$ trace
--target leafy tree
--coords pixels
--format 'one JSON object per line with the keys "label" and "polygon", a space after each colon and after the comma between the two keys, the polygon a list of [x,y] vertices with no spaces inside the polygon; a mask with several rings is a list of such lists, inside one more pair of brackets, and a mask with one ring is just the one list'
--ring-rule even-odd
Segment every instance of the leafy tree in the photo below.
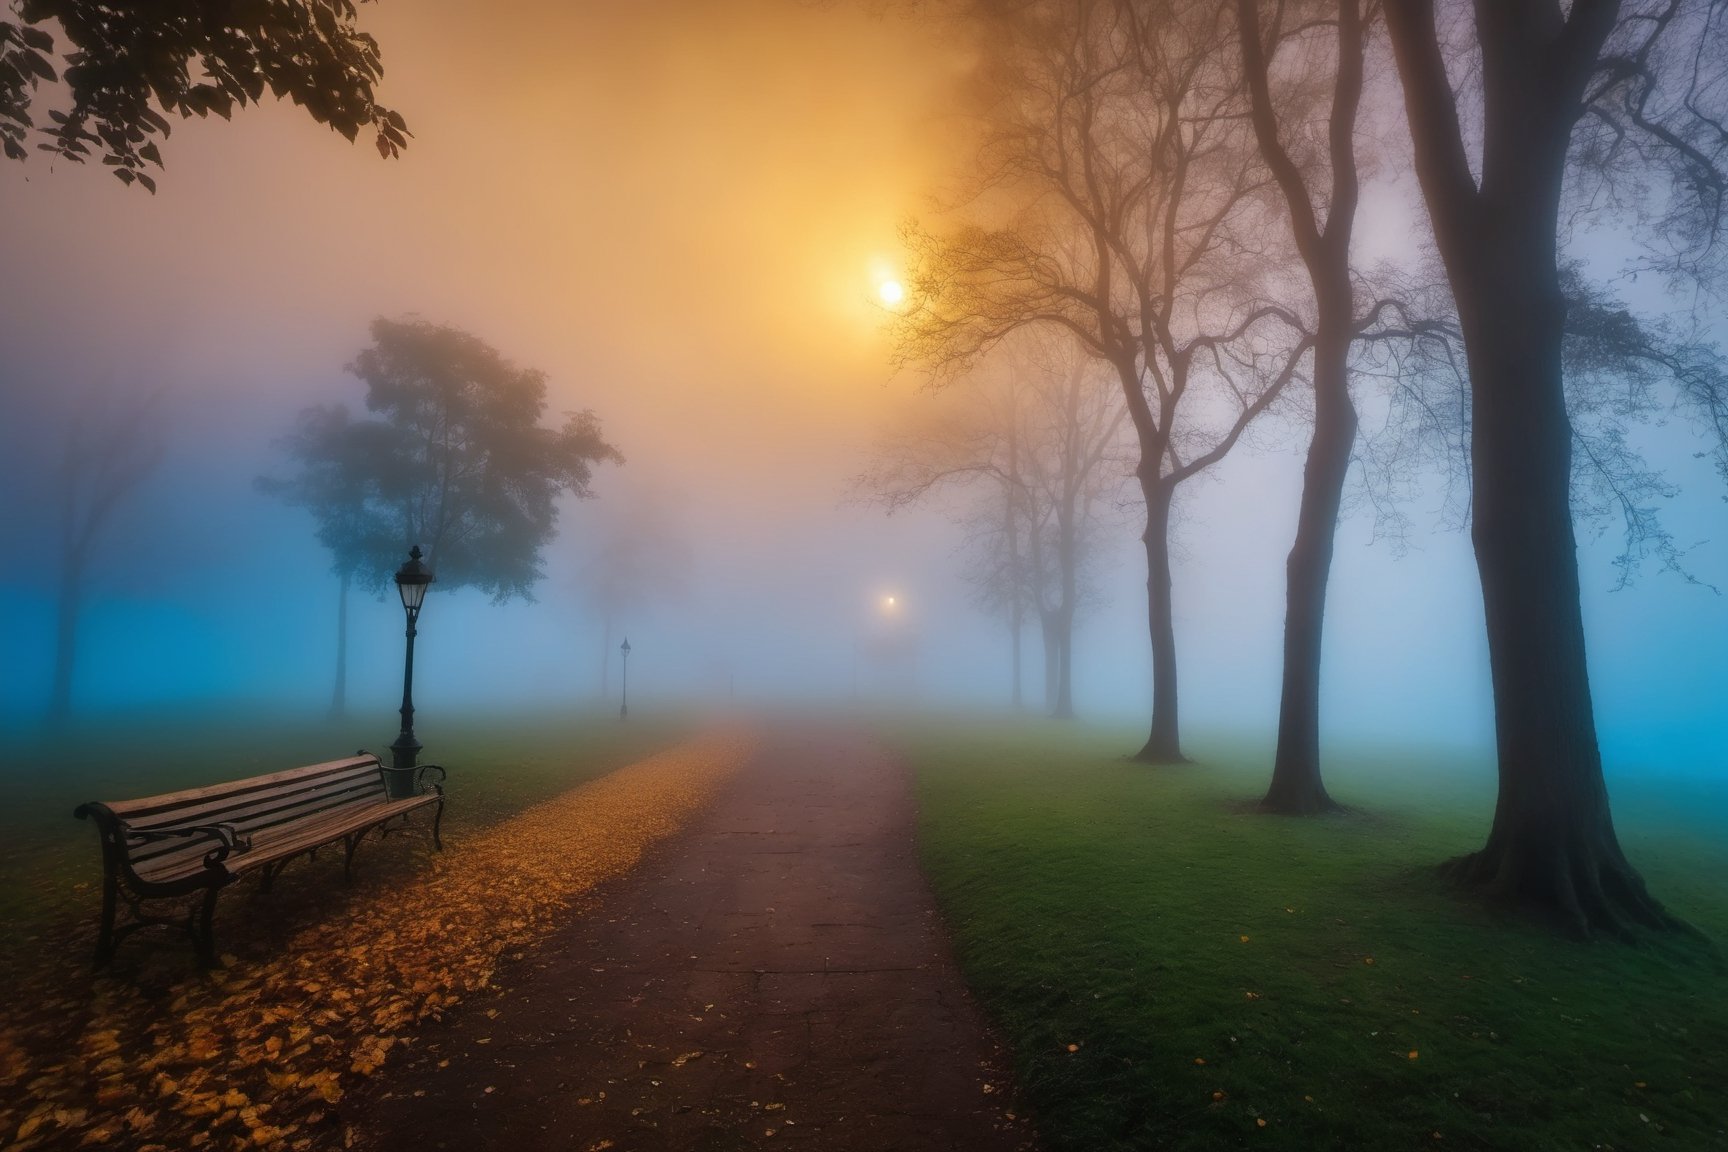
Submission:
{"label": "leafy tree", "polygon": [[[148,166],[163,166],[156,138],[170,133],[170,115],[229,118],[234,108],[261,101],[266,91],[293,102],[352,142],[363,128],[373,128],[379,154],[393,158],[406,143],[407,129],[402,116],[374,102],[374,88],[383,73],[377,42],[357,28],[354,0],[152,0],[148,3],[114,3],[109,0],[10,0],[10,20],[0,20],[0,149],[9,158],[23,160],[33,131],[45,136],[39,148],[75,162],[97,157],[123,181],[156,190]],[[39,106],[45,83],[49,92],[70,97],[65,107],[46,110],[44,128]]]}
{"label": "leafy tree", "polygon": [[1711,0],[1477,0],[1468,17],[1440,20],[1435,0],[1386,0],[1385,14],[1404,94],[1418,178],[1458,311],[1469,369],[1472,536],[1483,588],[1495,709],[1500,786],[1493,825],[1484,848],[1449,864],[1448,874],[1465,889],[1548,916],[1579,935],[1677,924],[1648,891],[1618,844],[1603,776],[1588,679],[1573,517],[1574,437],[1563,377],[1568,313],[1561,250],[1570,226],[1605,222],[1645,241],[1640,267],[1708,283],[1719,273],[1728,209],[1728,2]]}
{"label": "leafy tree", "polygon": [[373,342],[349,367],[367,386],[366,406],[377,415],[382,452],[372,461],[374,488],[367,499],[371,509],[394,526],[399,552],[419,543],[445,590],[474,586],[501,603],[517,596],[527,599],[542,574],[539,555],[555,528],[557,496],[566,491],[588,498],[593,465],[607,461],[622,463],[623,456],[602,437],[599,420],[590,410],[569,414],[559,429],[539,425],[546,407],[546,378],[540,371],[516,367],[479,338],[456,328],[417,320],[394,321],[380,318],[371,327]]}
{"label": "leafy tree", "polygon": [[[421,546],[443,589],[479,588],[499,604],[515,597],[532,599],[532,585],[541,578],[540,555],[555,531],[559,494],[589,497],[593,465],[623,458],[602,436],[598,419],[589,411],[570,414],[559,429],[540,425],[546,405],[546,377],[539,371],[517,367],[479,338],[451,326],[379,318],[371,327],[373,342],[349,367],[367,385],[366,404],[374,417],[355,420],[342,405],[307,409],[284,446],[300,470],[291,479],[262,479],[259,487],[313,512],[319,540],[331,552],[333,569],[346,586],[383,589],[410,546]],[[345,626],[339,622],[337,706],[344,668]]]}

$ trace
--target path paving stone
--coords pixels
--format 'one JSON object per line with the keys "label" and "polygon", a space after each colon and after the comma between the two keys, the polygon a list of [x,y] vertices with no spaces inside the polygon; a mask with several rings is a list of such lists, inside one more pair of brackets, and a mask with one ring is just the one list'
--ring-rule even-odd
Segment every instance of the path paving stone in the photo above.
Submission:
{"label": "path paving stone", "polygon": [[500,975],[505,991],[494,1003],[468,1001],[363,1093],[343,1103],[359,1146],[376,1148],[708,1152],[749,1148],[985,1152],[1033,1147],[1030,1127],[1014,1113],[1004,1055],[993,1045],[951,959],[944,930],[917,864],[914,803],[908,770],[859,733],[830,725],[780,729],[690,826],[600,897],[600,902]]}

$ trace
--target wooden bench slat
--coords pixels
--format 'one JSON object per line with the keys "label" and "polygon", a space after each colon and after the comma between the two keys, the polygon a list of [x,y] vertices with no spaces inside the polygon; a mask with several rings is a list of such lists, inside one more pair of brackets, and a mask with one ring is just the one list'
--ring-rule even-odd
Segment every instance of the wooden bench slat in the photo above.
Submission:
{"label": "wooden bench slat", "polygon": [[273,797],[352,781],[373,782],[382,787],[381,773],[376,766],[361,765],[341,772],[326,773],[289,783],[242,791],[150,811],[118,816],[127,826],[138,829],[169,828],[201,823],[209,823],[220,818],[221,813],[242,810],[257,803],[269,803]]}
{"label": "wooden bench slat", "polygon": [[[254,869],[302,854],[434,802],[438,799],[434,794],[407,798],[346,813],[342,818],[284,826],[284,830],[273,838],[266,835],[254,840],[252,850],[230,855],[218,865],[231,875],[237,876]],[[140,874],[153,882],[164,883],[198,874],[205,869],[204,856],[211,846],[206,840],[201,851],[183,854],[181,859]]]}
{"label": "wooden bench slat", "polygon": [[[315,810],[347,803],[370,803],[384,796],[384,787],[375,770],[359,774],[327,779],[317,785],[272,791],[248,797],[245,803],[227,806],[207,805],[183,813],[175,812],[176,819],[142,825],[127,821],[129,833],[147,832],[199,824],[227,823],[244,832],[289,818],[298,810]],[[133,859],[143,859],[173,848],[174,842],[139,837],[140,845],[133,850]]]}
{"label": "wooden bench slat", "polygon": [[226,824],[242,834],[293,818],[296,813],[314,813],[325,808],[380,803],[386,798],[384,787],[375,772],[365,776],[330,780],[316,787],[274,792],[253,797],[243,806],[204,809],[183,821],[139,827],[127,825],[128,835],[140,841],[140,847],[134,849],[134,856],[147,855],[161,842],[152,834],[177,828],[218,823]]}
{"label": "wooden bench slat", "polygon": [[264,775],[144,798],[106,803],[106,807],[117,816],[130,820],[141,819],[145,816],[191,802],[245,792],[324,773],[365,764],[375,766],[380,762],[376,756],[368,755],[340,759]]}
{"label": "wooden bench slat", "polygon": [[[300,806],[259,815],[250,820],[226,821],[242,839],[251,841],[255,848],[268,841],[271,832],[281,826],[295,826],[324,819],[346,819],[346,812],[375,810],[386,800],[381,790],[373,790],[347,798],[317,798]],[[148,845],[152,850],[148,854],[135,850],[132,854],[133,867],[141,875],[161,869],[172,870],[182,860],[200,860],[217,845],[209,835],[156,841]]]}
{"label": "wooden bench slat", "polygon": [[[261,806],[242,813],[218,812],[199,819],[195,825],[221,824],[230,828],[241,838],[247,838],[259,831],[278,824],[314,816],[322,811],[350,807],[363,807],[381,802],[386,798],[381,788],[335,790],[299,798],[279,798],[268,807]],[[187,839],[179,837],[132,837],[130,858],[137,864],[184,851]],[[189,827],[194,825],[177,825],[171,827]]]}
{"label": "wooden bench slat", "polygon": [[128,826],[138,829],[179,826],[192,823],[206,823],[215,818],[214,813],[237,809],[262,801],[267,802],[272,797],[309,789],[316,789],[348,781],[374,781],[383,787],[379,768],[372,764],[361,764],[343,770],[323,773],[316,776],[207,798],[170,807],[118,815]]}

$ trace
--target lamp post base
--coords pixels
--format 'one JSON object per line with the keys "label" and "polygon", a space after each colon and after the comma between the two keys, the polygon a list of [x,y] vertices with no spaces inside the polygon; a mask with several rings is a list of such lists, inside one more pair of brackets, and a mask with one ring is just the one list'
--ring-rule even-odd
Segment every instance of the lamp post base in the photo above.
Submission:
{"label": "lamp post base", "polygon": [[417,756],[422,746],[412,734],[404,732],[391,747],[393,763],[382,770],[386,793],[390,799],[404,799],[414,796],[417,792],[415,781],[417,770]]}

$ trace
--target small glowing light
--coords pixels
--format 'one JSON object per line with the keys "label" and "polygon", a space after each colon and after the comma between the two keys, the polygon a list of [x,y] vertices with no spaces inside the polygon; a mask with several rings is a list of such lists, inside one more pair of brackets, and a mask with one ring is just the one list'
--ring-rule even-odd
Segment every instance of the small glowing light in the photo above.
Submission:
{"label": "small glowing light", "polygon": [[887,596],[886,601],[887,605],[891,607],[895,605],[897,601],[895,596]]}
{"label": "small glowing light", "polygon": [[902,284],[897,280],[889,279],[882,282],[878,289],[879,296],[886,305],[893,306],[900,304],[905,299],[905,290]]}

